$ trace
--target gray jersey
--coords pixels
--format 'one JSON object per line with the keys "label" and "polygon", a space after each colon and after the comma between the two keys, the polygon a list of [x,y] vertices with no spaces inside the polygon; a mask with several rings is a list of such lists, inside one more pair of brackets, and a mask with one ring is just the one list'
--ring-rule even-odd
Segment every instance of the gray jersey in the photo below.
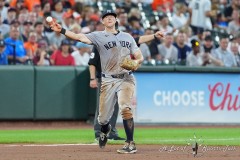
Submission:
{"label": "gray jersey", "polygon": [[130,54],[133,54],[139,49],[135,41],[131,35],[127,33],[123,32],[120,32],[116,35],[109,33],[105,31],[95,31],[97,32],[92,32],[88,34],[86,34],[86,37],[95,45],[98,50],[100,56],[102,69],[102,72],[108,74],[118,74],[128,72],[119,66],[123,58],[127,57],[125,56],[130,56]]}

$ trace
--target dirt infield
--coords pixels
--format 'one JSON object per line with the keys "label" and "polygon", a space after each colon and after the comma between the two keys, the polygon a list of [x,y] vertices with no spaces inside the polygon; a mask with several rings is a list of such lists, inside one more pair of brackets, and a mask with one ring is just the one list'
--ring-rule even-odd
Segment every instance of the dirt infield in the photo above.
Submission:
{"label": "dirt infield", "polygon": [[[70,144],[66,145],[58,144],[53,145],[23,144],[0,144],[0,160],[114,160],[121,160],[125,159],[130,160],[190,160],[194,159],[209,160],[240,160],[240,147],[238,146],[228,147],[230,146],[201,146],[198,151],[197,157],[193,157],[192,152],[191,146],[183,146],[165,145],[167,146],[159,145],[137,145],[138,152],[135,154],[127,155],[119,154],[115,151],[123,146],[121,145],[107,145],[105,149],[100,149],[97,144],[84,145],[82,144]],[[91,128],[92,126],[88,124],[80,122],[16,122],[0,122],[0,129],[29,129],[64,128]]]}
{"label": "dirt infield", "polygon": [[[235,151],[210,151],[195,157],[191,154],[181,150],[177,151],[176,150],[171,152],[167,151],[161,151],[166,146],[154,145],[137,145],[138,151],[136,154],[120,154],[116,153],[116,150],[119,149],[120,145],[108,145],[105,149],[101,149],[96,145],[67,145],[63,146],[51,145],[47,145],[43,146],[39,145],[0,145],[0,160],[96,160],[121,160],[125,159],[130,160],[190,160],[194,159],[209,160],[236,160],[240,159],[240,151],[237,147]],[[185,146],[177,146],[181,148]]]}

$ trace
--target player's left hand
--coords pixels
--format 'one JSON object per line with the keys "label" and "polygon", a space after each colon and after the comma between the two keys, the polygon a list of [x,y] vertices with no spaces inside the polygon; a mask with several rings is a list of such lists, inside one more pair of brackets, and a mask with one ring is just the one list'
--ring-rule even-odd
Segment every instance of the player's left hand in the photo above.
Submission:
{"label": "player's left hand", "polygon": [[120,66],[125,69],[128,70],[134,71],[137,70],[140,65],[139,66],[139,61],[138,60],[134,60],[128,57],[125,57],[121,63]]}

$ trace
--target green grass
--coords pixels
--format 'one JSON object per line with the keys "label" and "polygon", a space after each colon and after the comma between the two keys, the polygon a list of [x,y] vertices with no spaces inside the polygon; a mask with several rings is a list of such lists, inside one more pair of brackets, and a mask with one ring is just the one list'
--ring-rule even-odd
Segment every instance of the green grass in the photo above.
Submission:
{"label": "green grass", "polygon": [[[135,128],[135,141],[139,144],[173,144],[186,145],[187,142],[194,138],[194,133],[196,136],[197,141],[200,137],[203,141],[202,142],[207,145],[236,145],[240,146],[240,128],[155,128]],[[94,143],[94,136],[93,129],[55,129],[53,130],[46,129],[42,130],[0,130],[0,143],[3,144],[29,143],[34,144],[60,144],[83,143],[87,144]],[[124,130],[119,128],[119,135],[124,137]],[[111,144],[122,144],[122,141],[110,141]]]}

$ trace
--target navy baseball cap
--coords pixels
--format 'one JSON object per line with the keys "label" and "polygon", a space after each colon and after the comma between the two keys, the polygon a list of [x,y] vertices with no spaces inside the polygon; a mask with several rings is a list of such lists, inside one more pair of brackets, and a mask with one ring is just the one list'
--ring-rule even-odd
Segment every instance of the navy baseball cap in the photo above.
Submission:
{"label": "navy baseball cap", "polygon": [[117,15],[113,10],[107,10],[102,14],[102,18],[103,20],[106,16],[111,15],[115,17],[116,19]]}
{"label": "navy baseball cap", "polygon": [[70,45],[70,41],[66,39],[64,39],[63,41],[62,39],[61,45]]}

